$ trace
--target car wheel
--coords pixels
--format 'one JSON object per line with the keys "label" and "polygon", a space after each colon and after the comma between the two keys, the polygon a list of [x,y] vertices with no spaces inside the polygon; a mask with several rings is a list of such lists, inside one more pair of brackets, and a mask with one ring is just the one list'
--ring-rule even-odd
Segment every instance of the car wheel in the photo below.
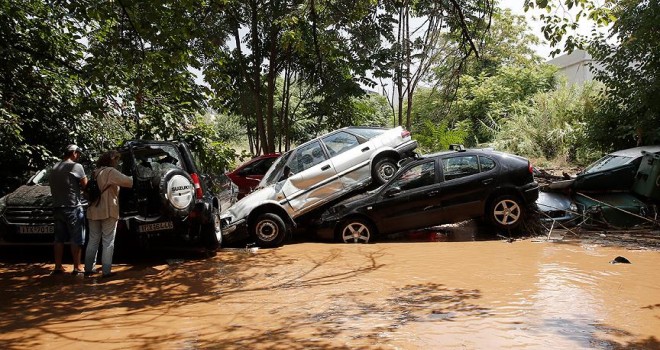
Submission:
{"label": "car wheel", "polygon": [[190,175],[181,169],[171,169],[162,176],[159,185],[161,201],[166,208],[168,212],[177,217],[186,217],[190,212],[194,204],[195,192],[195,188]]}
{"label": "car wheel", "polygon": [[211,221],[208,223],[202,226],[202,231],[201,233],[204,247],[209,250],[213,251],[221,247],[222,243],[221,222],[219,210],[217,208],[213,208],[211,215]]}
{"label": "car wheel", "polygon": [[489,220],[495,227],[502,229],[514,229],[518,227],[523,220],[524,212],[524,208],[521,201],[517,197],[509,195],[505,195],[496,198],[491,204],[488,214]]}
{"label": "car wheel", "polygon": [[394,176],[397,170],[397,163],[391,158],[387,157],[381,159],[377,161],[374,167],[372,176],[375,182],[381,185],[385,183]]}
{"label": "car wheel", "polygon": [[365,220],[356,218],[348,220],[343,223],[340,228],[339,235],[342,242],[347,243],[369,243],[372,238],[373,238],[374,232],[372,225]]}
{"label": "car wheel", "polygon": [[271,213],[265,213],[258,216],[252,227],[253,229],[253,235],[257,243],[261,247],[276,247],[281,245],[286,236],[286,227],[282,218],[275,214]]}

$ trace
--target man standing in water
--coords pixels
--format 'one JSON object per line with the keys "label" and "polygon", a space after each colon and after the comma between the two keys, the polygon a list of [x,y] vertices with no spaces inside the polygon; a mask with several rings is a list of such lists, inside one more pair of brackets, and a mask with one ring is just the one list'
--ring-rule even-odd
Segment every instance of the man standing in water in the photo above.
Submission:
{"label": "man standing in water", "polygon": [[73,261],[73,269],[71,273],[75,275],[82,272],[80,268],[81,258],[81,249],[85,241],[85,218],[81,200],[81,190],[87,186],[87,179],[82,165],[77,162],[81,155],[82,151],[78,146],[72,144],[67,146],[62,161],[55,164],[49,178],[53,203],[53,212],[55,220],[55,237],[54,248],[55,268],[51,274],[60,274],[64,273],[62,262],[64,246],[64,242],[70,242]]}

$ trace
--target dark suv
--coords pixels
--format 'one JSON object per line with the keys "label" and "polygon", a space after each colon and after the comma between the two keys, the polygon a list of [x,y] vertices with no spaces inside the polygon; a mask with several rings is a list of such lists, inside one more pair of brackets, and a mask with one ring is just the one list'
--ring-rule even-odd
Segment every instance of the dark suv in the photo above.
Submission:
{"label": "dark suv", "polygon": [[[52,207],[52,200],[49,183],[49,179],[52,167],[46,167],[36,173],[23,185],[0,199],[0,243],[5,244],[53,244],[54,238],[54,223]],[[89,164],[83,164],[85,171],[89,174]],[[82,205],[87,205],[85,200]]]}
{"label": "dark suv", "polygon": [[189,147],[186,143],[173,141],[140,141],[128,141],[118,150],[122,156],[119,168],[123,173],[134,178],[134,188],[123,188],[119,194],[120,222],[123,227],[118,228],[118,233],[125,233],[141,242],[155,242],[177,245],[189,243],[198,243],[208,249],[215,249],[220,246],[222,238],[219,219],[220,205],[218,198],[211,191],[212,184],[209,177],[200,173]]}

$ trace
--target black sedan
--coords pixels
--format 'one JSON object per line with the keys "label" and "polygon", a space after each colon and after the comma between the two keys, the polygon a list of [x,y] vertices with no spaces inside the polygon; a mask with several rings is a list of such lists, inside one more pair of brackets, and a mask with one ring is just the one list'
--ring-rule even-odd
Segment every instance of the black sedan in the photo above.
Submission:
{"label": "black sedan", "polygon": [[534,181],[532,164],[526,159],[515,155],[484,149],[465,150],[461,148],[457,151],[448,151],[423,156],[403,166],[396,176],[379,188],[344,201],[330,208],[322,215],[317,233],[321,238],[334,239],[345,242],[368,242],[381,235],[424,228],[474,218],[484,218],[498,229],[511,230],[519,226],[523,219],[528,205],[537,201],[539,185]]}

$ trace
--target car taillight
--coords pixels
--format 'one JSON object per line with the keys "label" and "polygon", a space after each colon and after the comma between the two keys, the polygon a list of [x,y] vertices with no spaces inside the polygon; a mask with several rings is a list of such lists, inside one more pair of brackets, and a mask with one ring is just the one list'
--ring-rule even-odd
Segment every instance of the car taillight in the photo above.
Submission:
{"label": "car taillight", "polygon": [[202,199],[203,195],[203,193],[198,175],[196,173],[192,173],[191,176],[195,188],[196,198],[198,199]]}
{"label": "car taillight", "polygon": [[533,173],[533,164],[532,166],[531,162],[528,161],[528,169],[529,173],[533,175],[534,171]]}
{"label": "car taillight", "polygon": [[401,137],[404,138],[406,138],[410,136],[412,134],[407,130],[403,130],[401,133]]}

